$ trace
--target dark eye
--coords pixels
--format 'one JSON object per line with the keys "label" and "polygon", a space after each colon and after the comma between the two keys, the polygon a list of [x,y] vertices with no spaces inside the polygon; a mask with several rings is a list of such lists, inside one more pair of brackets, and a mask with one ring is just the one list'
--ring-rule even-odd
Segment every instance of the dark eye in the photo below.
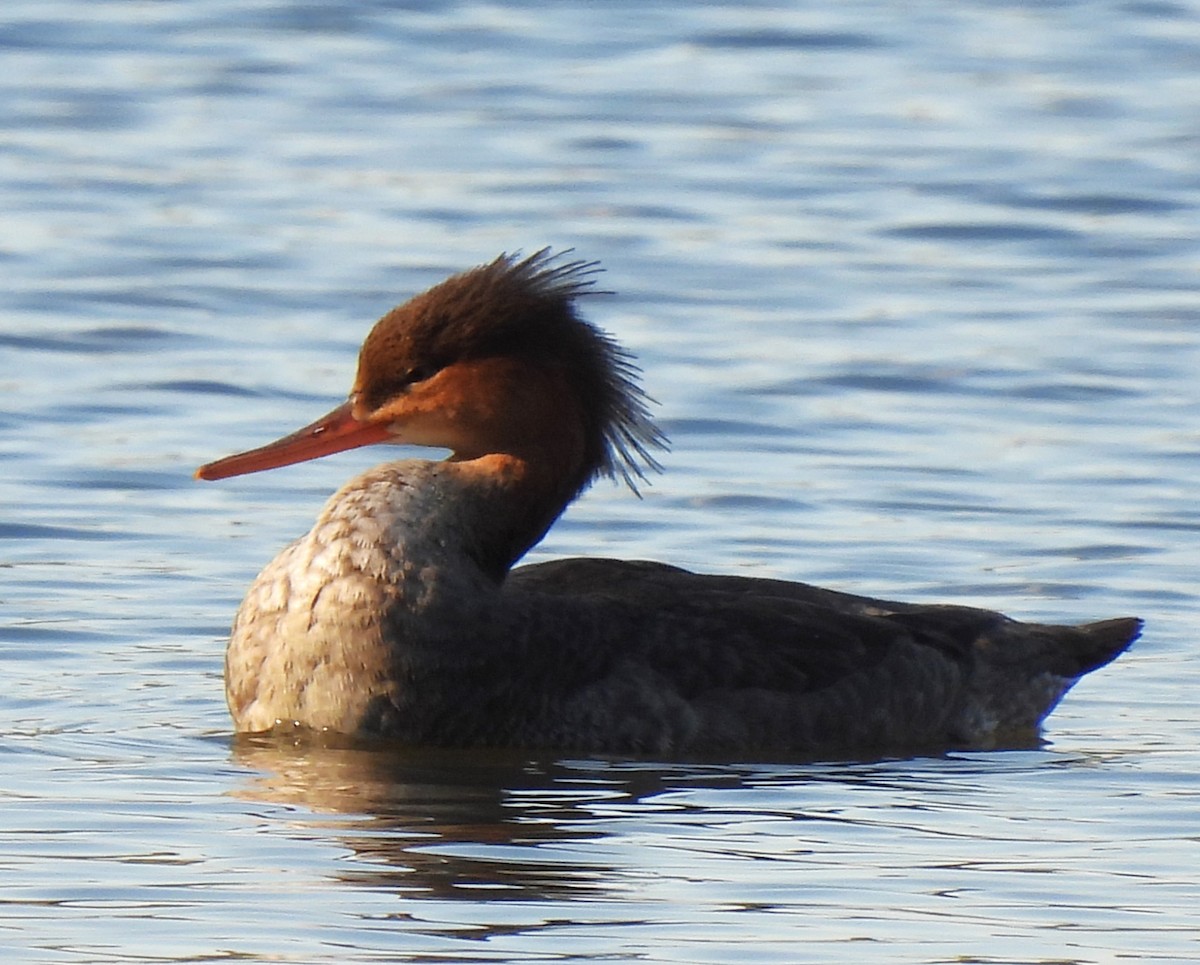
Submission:
{"label": "dark eye", "polygon": [[430,378],[440,370],[437,366],[427,363],[423,363],[414,366],[408,370],[404,378],[405,385],[410,385],[422,382]]}
{"label": "dark eye", "polygon": [[404,395],[414,386],[436,375],[441,367],[430,363],[419,363],[395,375],[387,375],[371,373],[363,380],[365,384],[361,394],[362,403],[370,410],[378,409],[391,400]]}

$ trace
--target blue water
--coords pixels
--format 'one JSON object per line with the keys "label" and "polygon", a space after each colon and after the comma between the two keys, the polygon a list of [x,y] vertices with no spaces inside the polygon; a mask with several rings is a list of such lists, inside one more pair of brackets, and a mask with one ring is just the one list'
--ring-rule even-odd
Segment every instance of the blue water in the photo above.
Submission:
{"label": "blue water", "polygon": [[[1200,7],[1197,3],[517,4],[12,1],[0,20],[0,635],[0,951],[5,962],[989,962],[1191,962],[1199,959],[1200,823],[1196,576],[1200,566]],[[247,582],[346,477],[380,458],[370,450],[215,485],[190,480],[196,464],[289,432],[345,397],[359,340],[382,311],[447,274],[509,251],[550,245],[603,261],[611,296],[589,300],[588,314],[637,353],[674,449],[643,500],[601,484],[567,514],[533,557],[585,554],[656,558],[702,569],[803,579],[876,595],[984,605],[1025,617],[1068,621],[1137,613],[1149,622],[1135,650],[1079,685],[1050,720],[1043,750],[855,763],[695,765],[506,754],[378,753],[233,744],[219,680],[226,629]]]}

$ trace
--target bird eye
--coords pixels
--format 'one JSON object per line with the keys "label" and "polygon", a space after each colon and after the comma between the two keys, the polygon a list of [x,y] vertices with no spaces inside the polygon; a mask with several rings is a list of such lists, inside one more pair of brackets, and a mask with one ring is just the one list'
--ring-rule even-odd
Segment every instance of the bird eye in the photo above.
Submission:
{"label": "bird eye", "polygon": [[412,367],[406,374],[405,379],[407,384],[414,384],[425,381],[435,375],[439,369],[435,366],[430,364],[420,364]]}
{"label": "bird eye", "polygon": [[361,402],[370,410],[376,410],[392,400],[404,395],[416,385],[436,375],[441,367],[431,364],[418,364],[393,375],[386,375],[373,373],[364,380],[365,384],[361,394]]}

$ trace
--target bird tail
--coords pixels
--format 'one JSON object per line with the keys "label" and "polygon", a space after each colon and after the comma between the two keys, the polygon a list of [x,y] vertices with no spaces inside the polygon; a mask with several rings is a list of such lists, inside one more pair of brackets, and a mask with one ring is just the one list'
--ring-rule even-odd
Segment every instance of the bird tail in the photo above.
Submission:
{"label": "bird tail", "polygon": [[961,733],[972,746],[1033,746],[1038,738],[1040,724],[1081,677],[1113,661],[1139,637],[1143,622],[1135,618],[1118,618],[1074,626],[1035,625],[1009,621],[976,638],[974,645],[977,661],[970,694],[960,719]]}
{"label": "bird tail", "polygon": [[1059,627],[1051,628],[1061,633],[1059,653],[1065,665],[1047,669],[1067,677],[1078,678],[1109,663],[1126,650],[1140,636],[1143,624],[1138,618],[1117,618],[1093,622],[1074,627]]}

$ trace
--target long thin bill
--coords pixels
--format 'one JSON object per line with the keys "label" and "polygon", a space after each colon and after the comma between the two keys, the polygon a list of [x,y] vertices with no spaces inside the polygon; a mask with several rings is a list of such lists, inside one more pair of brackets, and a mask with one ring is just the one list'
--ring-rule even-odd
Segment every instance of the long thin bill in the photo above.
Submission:
{"label": "long thin bill", "polygon": [[356,420],[351,411],[351,405],[348,401],[313,423],[287,436],[259,448],[226,457],[200,467],[194,475],[197,479],[216,480],[285,466],[362,446],[388,441],[393,437],[385,426]]}

